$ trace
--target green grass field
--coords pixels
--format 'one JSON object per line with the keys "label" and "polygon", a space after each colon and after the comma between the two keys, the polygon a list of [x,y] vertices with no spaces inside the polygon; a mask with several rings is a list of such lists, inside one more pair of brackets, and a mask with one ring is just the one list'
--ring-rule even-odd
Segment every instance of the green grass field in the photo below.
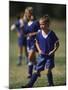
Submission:
{"label": "green grass field", "polygon": [[[18,56],[18,52],[17,39],[16,32],[14,31],[12,32],[10,32],[10,42],[9,57],[9,87],[12,88],[19,88],[23,85],[25,85],[28,81],[27,77],[28,73],[27,67],[28,69],[28,67],[26,63],[26,60],[22,60],[22,65],[23,66],[19,67],[16,65]],[[65,47],[66,44],[65,40],[65,36],[66,38],[65,33],[66,35],[65,31],[66,33],[65,28],[65,22],[63,21],[53,21],[51,25],[51,28],[54,29],[54,33],[55,31],[58,37],[59,37],[60,45],[60,46],[56,53],[55,58],[55,68],[53,70],[54,82],[55,86],[65,85],[66,81],[66,58],[65,54],[66,56],[65,52],[66,54]],[[34,87],[45,87],[47,86],[47,82],[46,71],[44,71],[43,73],[42,71],[42,76],[39,78],[38,79],[36,83],[35,82]],[[24,55],[25,57],[25,54]]]}

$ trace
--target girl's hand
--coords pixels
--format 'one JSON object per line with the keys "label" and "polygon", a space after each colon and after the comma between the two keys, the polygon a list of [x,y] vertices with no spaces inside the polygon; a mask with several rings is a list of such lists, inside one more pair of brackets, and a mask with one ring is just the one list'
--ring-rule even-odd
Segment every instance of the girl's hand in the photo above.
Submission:
{"label": "girl's hand", "polygon": [[51,56],[49,55],[54,55],[54,52],[52,51],[50,51],[48,55]]}
{"label": "girl's hand", "polygon": [[20,33],[17,33],[17,36],[20,37]]}
{"label": "girl's hand", "polygon": [[42,54],[42,52],[43,51],[39,50],[39,54]]}
{"label": "girl's hand", "polygon": [[13,24],[10,29],[12,31],[16,28],[15,24]]}
{"label": "girl's hand", "polygon": [[30,37],[33,35],[30,33],[27,35]]}

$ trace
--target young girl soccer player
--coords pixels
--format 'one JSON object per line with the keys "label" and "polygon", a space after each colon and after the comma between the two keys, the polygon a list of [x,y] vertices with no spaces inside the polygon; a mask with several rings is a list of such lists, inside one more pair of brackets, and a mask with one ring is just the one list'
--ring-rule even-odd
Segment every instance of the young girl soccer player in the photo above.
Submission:
{"label": "young girl soccer player", "polygon": [[36,71],[32,76],[30,80],[27,85],[23,87],[23,86],[21,87],[26,88],[33,87],[34,84],[37,79],[40,75],[41,71],[44,71],[42,70],[47,69],[47,76],[48,82],[48,86],[53,86],[54,84],[53,80],[52,69],[53,69],[55,65],[54,64],[54,57],[55,53],[59,46],[59,41],[56,35],[49,27],[49,25],[50,21],[48,16],[46,15],[39,20],[40,26],[40,31],[37,35],[36,40],[36,46],[39,53],[39,55],[36,66]]}
{"label": "young girl soccer player", "polygon": [[[26,40],[24,36],[23,30],[24,22],[25,24],[27,22],[25,14],[24,17],[22,17],[18,16],[16,21],[15,24],[14,23],[11,27],[11,31],[12,30],[16,29],[18,38],[18,50],[19,54],[17,64],[19,67],[22,63],[22,58],[23,46],[26,48]],[[25,48],[25,53],[27,58],[27,52]]]}
{"label": "young girl soccer player", "polygon": [[28,59],[28,75],[29,73],[28,77],[29,79],[32,75],[33,67],[33,65],[35,62],[35,39],[37,32],[39,28],[39,22],[37,21],[32,20],[34,19],[33,13],[32,10],[33,12],[32,7],[27,7],[26,10],[26,14],[28,21],[27,25],[26,23],[24,27],[24,32],[27,37],[27,45]]}

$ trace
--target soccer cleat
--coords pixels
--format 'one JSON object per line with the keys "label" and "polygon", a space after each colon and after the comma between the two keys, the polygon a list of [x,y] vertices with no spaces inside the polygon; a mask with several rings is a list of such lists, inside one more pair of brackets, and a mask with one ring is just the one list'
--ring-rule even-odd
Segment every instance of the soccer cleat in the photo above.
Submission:
{"label": "soccer cleat", "polygon": [[28,79],[32,77],[32,75],[30,75],[27,77]]}
{"label": "soccer cleat", "polygon": [[26,86],[21,86],[21,88],[29,88]]}
{"label": "soccer cleat", "polygon": [[24,86],[21,86],[21,88],[33,88],[28,84]]}
{"label": "soccer cleat", "polygon": [[22,64],[23,63],[19,60],[17,63],[17,66],[21,66]]}
{"label": "soccer cleat", "polygon": [[18,63],[17,66],[21,66],[22,64],[23,63]]}
{"label": "soccer cleat", "polygon": [[48,84],[47,86],[51,87],[49,86],[56,86],[53,84]]}

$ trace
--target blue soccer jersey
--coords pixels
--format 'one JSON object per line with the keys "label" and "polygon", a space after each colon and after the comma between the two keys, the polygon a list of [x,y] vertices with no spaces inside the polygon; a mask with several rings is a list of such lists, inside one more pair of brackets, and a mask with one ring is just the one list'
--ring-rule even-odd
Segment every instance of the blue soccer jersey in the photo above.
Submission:
{"label": "blue soccer jersey", "polygon": [[[23,26],[24,25],[22,19],[18,19],[20,20],[17,20],[15,26],[16,24],[16,30],[19,34],[18,39],[18,45],[21,47],[26,44],[26,40],[24,36],[23,29],[24,29]],[[24,39],[25,39],[25,40],[24,41]]]}
{"label": "blue soccer jersey", "polygon": [[[30,33],[37,32],[39,29],[39,22],[37,21],[32,21],[28,22],[28,24],[25,24],[24,27],[24,32],[26,35]],[[35,45],[34,47],[35,39],[36,35],[32,35],[34,36],[27,36],[27,50],[34,49]]]}
{"label": "blue soccer jersey", "polygon": [[48,35],[44,35],[46,34],[44,32],[40,30],[41,31],[37,34],[36,39],[40,48],[42,52],[41,56],[40,54],[37,61],[36,69],[37,71],[41,71],[45,69],[45,68],[48,69],[50,68],[51,69],[55,66],[54,63],[54,55],[51,56],[47,55],[48,53],[54,49],[54,44],[58,41],[58,37],[56,35],[53,31],[49,31]]}
{"label": "blue soccer jersey", "polygon": [[21,37],[23,34],[23,27],[21,21],[21,19],[20,19],[18,20],[17,20],[15,24],[16,26],[16,31],[21,34],[20,35]]}
{"label": "blue soccer jersey", "polygon": [[37,32],[39,28],[40,28],[39,23],[38,21],[30,21],[27,23],[25,23],[24,28],[24,33],[26,34],[34,32]]}
{"label": "blue soccer jersey", "polygon": [[43,53],[43,54],[47,54],[48,53],[54,49],[54,45],[55,43],[58,39],[58,38],[54,32],[50,30],[48,34],[49,35],[44,35],[44,33],[45,32],[41,31],[37,34],[36,40],[38,41],[39,46]]}

